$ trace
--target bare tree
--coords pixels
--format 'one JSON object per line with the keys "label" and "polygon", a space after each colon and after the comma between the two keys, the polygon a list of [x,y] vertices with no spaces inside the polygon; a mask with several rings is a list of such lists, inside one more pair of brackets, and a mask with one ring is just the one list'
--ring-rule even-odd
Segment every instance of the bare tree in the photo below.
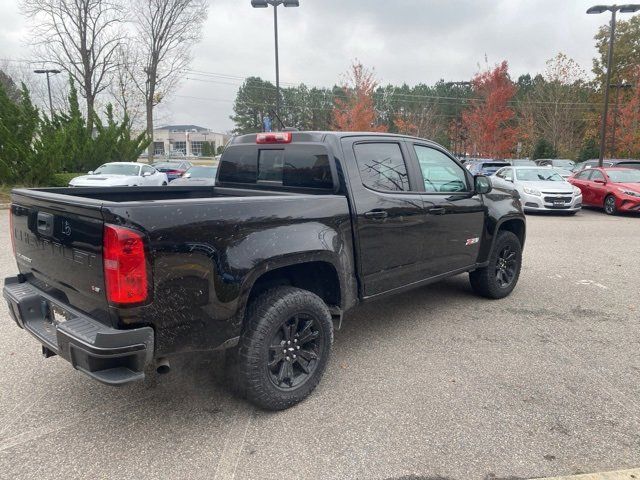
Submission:
{"label": "bare tree", "polygon": [[[147,134],[153,141],[153,129],[154,107],[170,94],[180,79],[180,71],[186,67],[190,59],[190,53],[193,46],[201,37],[203,23],[206,19],[208,6],[206,0],[140,0],[133,5],[132,16],[135,22],[136,32],[135,47],[140,54],[141,60],[138,64],[142,71],[133,76],[137,81],[137,86],[144,96],[145,100]],[[154,146],[152,141],[149,147],[149,160],[153,157]]]}
{"label": "bare tree", "polygon": [[22,0],[23,11],[31,20],[34,26],[32,37],[36,48],[40,56],[49,63],[53,63],[67,72],[79,86],[82,94],[86,101],[87,121],[88,129],[92,128],[96,97],[109,86],[112,73],[116,65],[116,52],[122,38],[120,27],[123,11],[118,0]]}
{"label": "bare tree", "polygon": [[145,107],[144,97],[141,92],[137,89],[137,84],[134,76],[135,70],[135,66],[139,60],[135,48],[131,44],[124,43],[119,46],[117,53],[117,66],[114,72],[113,79],[110,83],[109,92],[114,101],[115,113],[120,119],[128,118],[130,126],[142,127]]}

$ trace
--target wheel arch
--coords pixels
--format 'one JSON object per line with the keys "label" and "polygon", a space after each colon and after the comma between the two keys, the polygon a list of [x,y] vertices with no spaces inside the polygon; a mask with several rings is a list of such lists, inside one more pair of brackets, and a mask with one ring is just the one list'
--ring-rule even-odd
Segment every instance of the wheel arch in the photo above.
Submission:
{"label": "wheel arch", "polygon": [[329,252],[306,252],[300,255],[293,255],[281,258],[277,262],[271,261],[266,262],[253,269],[243,286],[238,314],[242,328],[244,328],[247,307],[250,302],[269,289],[284,285],[291,286],[307,290],[317,295],[331,308],[341,310],[345,299],[343,284],[336,261]]}

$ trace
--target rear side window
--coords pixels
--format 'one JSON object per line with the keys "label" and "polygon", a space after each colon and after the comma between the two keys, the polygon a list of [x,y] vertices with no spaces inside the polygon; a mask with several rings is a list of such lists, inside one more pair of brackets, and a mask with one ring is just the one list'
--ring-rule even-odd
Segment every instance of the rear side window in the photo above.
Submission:
{"label": "rear side window", "polygon": [[396,143],[362,143],[354,145],[354,150],[362,181],[365,186],[374,190],[385,191],[410,191],[407,169],[401,150],[400,145]]}
{"label": "rear side window", "polygon": [[321,189],[333,189],[333,180],[328,153],[325,147],[320,145],[299,145],[294,144],[278,149],[260,149],[255,146],[228,147],[221,159],[219,168],[218,181],[222,183],[233,183],[281,185],[287,187]]}
{"label": "rear side window", "polygon": [[616,167],[627,168],[640,169],[640,162],[621,162],[615,165]]}

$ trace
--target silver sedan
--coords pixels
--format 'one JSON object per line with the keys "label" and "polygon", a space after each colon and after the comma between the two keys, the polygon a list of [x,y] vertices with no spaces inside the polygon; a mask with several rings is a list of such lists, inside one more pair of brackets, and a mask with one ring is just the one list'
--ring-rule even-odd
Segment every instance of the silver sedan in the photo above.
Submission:
{"label": "silver sedan", "polygon": [[506,167],[497,171],[492,178],[495,186],[499,186],[514,188],[519,192],[525,212],[542,211],[559,211],[574,214],[582,208],[582,194],[580,189],[570,184],[553,169],[546,167]]}

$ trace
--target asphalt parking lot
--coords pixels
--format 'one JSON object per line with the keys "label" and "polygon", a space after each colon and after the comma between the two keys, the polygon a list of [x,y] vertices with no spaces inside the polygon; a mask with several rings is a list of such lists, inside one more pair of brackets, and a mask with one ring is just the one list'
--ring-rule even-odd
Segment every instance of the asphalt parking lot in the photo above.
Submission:
{"label": "asphalt parking lot", "polygon": [[[115,389],[92,381],[58,358],[42,359],[37,342],[14,325],[3,302],[0,307],[0,477],[10,479],[52,478],[363,479],[417,478],[436,479],[490,479],[529,478],[640,467],[640,217],[609,217],[598,211],[582,211],[575,217],[529,216],[524,265],[518,287],[509,298],[499,301],[481,300],[472,294],[465,275],[364,306],[350,316],[336,338],[331,363],[318,389],[307,401],[282,413],[261,412],[234,397],[225,386],[219,355],[177,360],[171,373],[152,382]],[[9,244],[7,210],[0,211],[0,278],[14,274],[16,269]]]}

